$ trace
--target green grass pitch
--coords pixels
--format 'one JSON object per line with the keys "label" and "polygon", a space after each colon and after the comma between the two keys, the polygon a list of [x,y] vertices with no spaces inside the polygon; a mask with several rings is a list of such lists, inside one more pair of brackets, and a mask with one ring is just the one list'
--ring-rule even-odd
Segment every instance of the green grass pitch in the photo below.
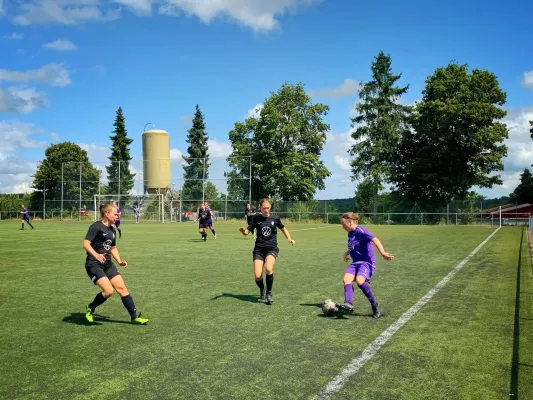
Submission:
{"label": "green grass pitch", "polygon": [[[280,234],[280,255],[276,265],[272,307],[260,302],[252,273],[253,237],[242,237],[236,223],[215,223],[218,239],[209,234],[207,243],[201,242],[195,224],[122,223],[123,237],[117,241],[120,254],[130,265],[120,270],[139,310],[151,321],[147,326],[132,325],[117,293],[98,309],[93,327],[84,322],[84,307],[98,292],[85,274],[82,241],[89,225],[82,223],[35,222],[36,229],[21,231],[19,222],[0,223],[0,398],[5,399],[311,399],[377,337],[432,288],[492,232],[491,227],[369,226],[397,259],[387,262],[380,258],[371,285],[385,316],[376,320],[370,317],[371,309],[363,294],[355,288],[355,314],[326,318],[319,308],[325,298],[343,301],[342,275],[346,266],[341,257],[346,248],[346,234],[339,225],[286,224],[297,244],[292,248]],[[504,227],[331,398],[335,399],[533,399],[533,280],[523,228]]]}

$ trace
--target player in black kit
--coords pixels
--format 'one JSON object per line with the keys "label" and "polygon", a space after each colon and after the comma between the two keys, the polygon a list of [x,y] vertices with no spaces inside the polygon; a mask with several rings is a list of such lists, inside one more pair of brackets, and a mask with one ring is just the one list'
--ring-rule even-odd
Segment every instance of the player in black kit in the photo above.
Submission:
{"label": "player in black kit", "polygon": [[112,257],[122,266],[126,268],[128,264],[125,260],[122,260],[116,247],[116,233],[113,225],[118,215],[117,208],[110,204],[100,206],[101,220],[96,222],[91,225],[83,242],[83,246],[87,253],[85,267],[88,275],[92,282],[100,287],[101,291],[97,294],[92,303],[88,304],[86,308],[86,319],[92,323],[95,309],[102,304],[112,295],[114,290],[119,293],[123,304],[130,314],[131,323],[145,325],[149,320],[141,317],[141,313],[137,313],[132,297],[129,293],[120,274],[112,261]]}
{"label": "player in black kit", "polygon": [[199,221],[199,233],[201,233],[202,239],[205,242],[207,238],[207,234],[206,231],[208,227],[208,221],[211,215],[210,213],[211,212],[206,210],[204,203],[202,203],[198,211],[197,218],[193,221],[195,222]]}
{"label": "player in black kit", "polygon": [[[249,203],[247,203],[246,208],[244,212],[245,218],[248,227],[251,223],[253,218],[256,213],[252,208],[251,204]],[[255,236],[254,232],[253,230],[249,232],[253,235],[251,236]]]}
{"label": "player in black kit", "polygon": [[[292,246],[296,243],[291,237],[289,232],[285,227],[279,217],[275,217],[270,214],[271,204],[268,199],[263,199],[260,203],[261,214],[255,215],[247,228],[242,227],[239,229],[244,236],[248,235],[252,230],[256,229],[257,235],[253,252],[254,272],[256,284],[260,289],[260,296],[263,300],[265,297],[268,305],[273,303],[272,290],[274,278],[274,265],[279,252],[277,240],[277,229],[279,228]],[[263,266],[266,271],[266,294],[263,280]]]}

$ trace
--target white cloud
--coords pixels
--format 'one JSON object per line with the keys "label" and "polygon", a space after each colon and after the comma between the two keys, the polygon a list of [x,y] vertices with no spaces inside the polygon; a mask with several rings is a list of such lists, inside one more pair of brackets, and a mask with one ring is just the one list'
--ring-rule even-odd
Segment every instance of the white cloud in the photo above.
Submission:
{"label": "white cloud", "polygon": [[33,175],[37,166],[37,162],[23,157],[19,154],[25,150],[40,148],[45,146],[47,142],[38,140],[32,138],[32,136],[42,134],[42,129],[30,123],[6,121],[0,121],[0,143],[2,143],[0,150],[0,193],[13,193],[24,192],[24,188],[29,188],[32,183],[31,175]]}
{"label": "white cloud", "polygon": [[47,142],[31,139],[30,136],[41,134],[43,130],[33,124],[29,123],[5,121],[0,121],[0,143],[2,143],[1,150],[3,154],[11,153],[30,148],[39,148],[45,146]]}
{"label": "white cloud", "polygon": [[60,140],[60,136],[59,134],[55,132],[51,132],[50,135],[49,135],[52,142],[58,142]]}
{"label": "white cloud", "polygon": [[532,71],[524,72],[523,80],[523,84],[526,88],[531,89],[533,89],[533,69]]}
{"label": "white cloud", "polygon": [[136,15],[141,16],[149,16],[152,11],[152,0],[113,0],[113,2],[124,5],[133,10]]}
{"label": "white cloud", "polygon": [[323,98],[340,99],[346,97],[358,95],[360,88],[361,87],[359,83],[351,79],[345,79],[343,83],[336,87],[317,90],[311,90],[307,93],[312,97]]}
{"label": "white cloud", "polygon": [[57,40],[43,44],[43,48],[51,49],[61,51],[72,51],[77,50],[77,47],[71,41],[62,39],[57,39]]}
{"label": "white cloud", "polygon": [[246,118],[259,118],[261,110],[264,108],[264,105],[261,103],[257,104],[253,107],[253,108],[248,111]]}
{"label": "white cloud", "polygon": [[339,155],[335,155],[334,158],[335,163],[342,169],[348,171],[350,171],[351,170],[350,161],[348,157],[344,157]]}
{"label": "white cloud", "polygon": [[96,166],[101,164],[101,166],[106,165],[109,161],[108,159],[111,154],[111,150],[110,147],[95,143],[77,143],[81,148],[87,151],[89,160]]}
{"label": "white cloud", "polygon": [[267,1],[247,0],[166,0],[164,4],[159,8],[159,13],[167,15],[178,15],[182,12],[190,16],[196,16],[204,23],[208,24],[217,19],[221,18],[236,22],[257,31],[270,31],[279,27],[279,22],[278,17],[289,12],[295,12],[300,8],[314,6],[322,2],[322,0],[271,0]]}
{"label": "white cloud", "polygon": [[184,164],[183,156],[184,154],[182,151],[176,148],[172,148],[171,150],[170,148],[170,158],[172,163],[183,164]]}
{"label": "white cloud", "polygon": [[197,17],[206,25],[218,19],[234,22],[252,29],[257,32],[266,32],[279,28],[279,17],[288,13],[295,13],[302,8],[316,6],[324,0],[272,0],[268,1],[246,0],[116,0],[105,2],[101,0],[29,0],[19,6],[16,14],[13,18],[13,22],[18,25],[45,24],[49,23],[56,24],[71,25],[90,22],[115,20],[121,16],[122,5],[139,16],[151,16],[153,5],[159,5],[158,12],[163,15],[172,16],[184,15]]}
{"label": "white cloud", "polygon": [[71,84],[70,72],[61,64],[53,63],[49,63],[38,69],[23,71],[13,71],[2,69],[0,69],[0,81],[4,81],[19,82],[19,83],[32,81],[44,84],[49,84],[53,86],[63,87]]}
{"label": "white cloud", "polygon": [[5,89],[0,87],[0,112],[11,113],[20,113],[24,114],[29,113],[35,109],[44,108],[48,106],[48,98],[46,93],[37,91],[31,88],[9,87]]}
{"label": "white cloud", "polygon": [[94,21],[106,21],[115,20],[120,17],[120,10],[106,6],[103,11],[101,6],[102,0],[31,0],[20,5],[18,12],[13,19],[14,24],[25,26],[35,24],[45,24],[49,23],[56,24],[71,25]]}
{"label": "white cloud", "polygon": [[227,158],[232,152],[232,148],[230,143],[224,142],[220,142],[215,139],[208,139],[208,152],[210,158]]}

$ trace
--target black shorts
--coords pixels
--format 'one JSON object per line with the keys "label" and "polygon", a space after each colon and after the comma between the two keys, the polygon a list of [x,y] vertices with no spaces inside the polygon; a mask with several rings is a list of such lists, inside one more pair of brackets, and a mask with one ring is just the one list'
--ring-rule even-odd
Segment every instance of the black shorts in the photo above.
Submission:
{"label": "black shorts", "polygon": [[279,248],[273,248],[271,249],[254,249],[253,252],[253,261],[258,260],[265,261],[267,257],[267,256],[272,255],[276,259],[279,253]]}
{"label": "black shorts", "polygon": [[120,274],[117,269],[114,263],[110,261],[100,265],[92,264],[86,264],[85,268],[88,275],[91,280],[96,286],[96,283],[100,278],[105,277],[111,279]]}
{"label": "black shorts", "polygon": [[199,225],[199,229],[207,229],[208,227],[208,223],[207,221],[205,222],[200,222]]}

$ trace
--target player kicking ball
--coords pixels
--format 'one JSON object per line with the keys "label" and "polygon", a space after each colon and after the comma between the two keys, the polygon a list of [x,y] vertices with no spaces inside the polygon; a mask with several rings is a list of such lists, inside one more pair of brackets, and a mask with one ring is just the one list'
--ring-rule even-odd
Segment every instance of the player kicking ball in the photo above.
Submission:
{"label": "player kicking ball", "polygon": [[341,224],[344,230],[348,231],[348,249],[344,254],[344,261],[348,263],[350,255],[352,262],[345,271],[344,280],[344,289],[345,303],[337,307],[347,311],[353,311],[353,303],[354,291],[353,282],[355,281],[357,285],[368,300],[372,308],[373,314],[373,318],[379,318],[381,315],[380,307],[374,296],[370,287],[369,283],[375,271],[376,265],[376,258],[374,252],[374,245],[385,260],[390,260],[395,259],[393,255],[385,251],[381,241],[366,229],[362,226],[358,225],[359,215],[352,212],[347,212],[341,218]]}

